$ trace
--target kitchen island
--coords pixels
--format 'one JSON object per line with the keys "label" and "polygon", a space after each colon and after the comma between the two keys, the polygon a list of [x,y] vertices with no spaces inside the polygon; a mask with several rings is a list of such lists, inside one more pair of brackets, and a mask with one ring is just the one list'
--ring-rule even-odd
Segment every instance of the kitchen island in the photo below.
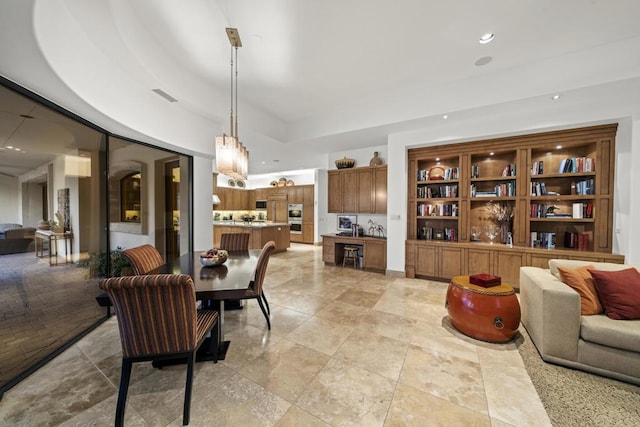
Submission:
{"label": "kitchen island", "polygon": [[249,233],[251,236],[249,240],[249,249],[261,249],[269,241],[274,240],[276,247],[274,252],[279,252],[286,251],[290,246],[290,227],[288,223],[255,222],[213,221],[213,238],[214,246],[219,245],[221,233]]}

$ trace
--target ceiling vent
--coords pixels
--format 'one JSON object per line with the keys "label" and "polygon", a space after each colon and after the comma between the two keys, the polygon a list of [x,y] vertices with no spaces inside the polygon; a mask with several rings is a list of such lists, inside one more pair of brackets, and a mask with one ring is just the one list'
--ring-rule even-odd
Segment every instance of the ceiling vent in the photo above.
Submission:
{"label": "ceiling vent", "polygon": [[160,89],[152,89],[153,92],[164,98],[170,102],[178,102],[177,99],[174,98],[170,95],[164,91]]}

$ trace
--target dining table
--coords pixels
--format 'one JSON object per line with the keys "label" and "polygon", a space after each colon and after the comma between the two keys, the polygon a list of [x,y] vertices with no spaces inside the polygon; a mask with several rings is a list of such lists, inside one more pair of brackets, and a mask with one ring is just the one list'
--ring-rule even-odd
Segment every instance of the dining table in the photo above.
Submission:
{"label": "dining table", "polygon": [[[222,265],[204,266],[200,261],[200,254],[207,251],[188,252],[173,260],[167,262],[161,267],[149,274],[163,273],[190,274],[195,285],[196,299],[201,302],[201,309],[213,309],[219,311],[218,330],[218,349],[217,360],[225,360],[230,341],[224,339],[224,302],[228,299],[242,299],[251,283],[261,250],[254,250],[229,252],[228,258]],[[207,346],[204,342],[196,357],[196,361],[215,360],[213,356],[207,353]]]}

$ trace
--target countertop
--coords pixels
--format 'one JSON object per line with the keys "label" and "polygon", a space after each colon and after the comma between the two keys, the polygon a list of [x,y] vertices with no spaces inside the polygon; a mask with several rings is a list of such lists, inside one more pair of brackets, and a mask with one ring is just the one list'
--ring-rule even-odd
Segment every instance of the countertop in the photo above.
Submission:
{"label": "countertop", "polygon": [[213,221],[213,226],[227,226],[231,227],[252,228],[282,227],[289,227],[288,223],[259,222],[250,222],[252,223],[241,221],[231,221],[227,220],[227,221],[221,220],[223,221]]}

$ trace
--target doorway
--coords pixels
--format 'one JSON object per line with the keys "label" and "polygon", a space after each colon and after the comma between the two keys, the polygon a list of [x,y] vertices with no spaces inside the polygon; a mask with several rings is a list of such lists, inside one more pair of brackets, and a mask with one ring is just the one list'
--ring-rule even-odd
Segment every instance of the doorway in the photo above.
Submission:
{"label": "doorway", "polygon": [[168,260],[180,257],[180,164],[179,159],[165,163],[165,192],[166,196],[165,201],[165,221],[166,259]]}

